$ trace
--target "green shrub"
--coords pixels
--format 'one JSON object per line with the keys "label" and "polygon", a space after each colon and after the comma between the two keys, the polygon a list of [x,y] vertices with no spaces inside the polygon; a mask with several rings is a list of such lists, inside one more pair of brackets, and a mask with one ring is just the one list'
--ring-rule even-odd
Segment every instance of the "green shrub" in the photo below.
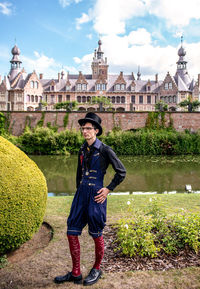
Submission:
{"label": "green shrub", "polygon": [[43,220],[46,207],[47,193],[47,188],[46,181],[42,173],[34,162],[28,158],[25,154],[7,140],[0,136],[0,200],[1,198],[0,207],[0,254],[3,254],[10,250],[17,248],[32,237],[34,233],[38,230]]}
{"label": "green shrub", "polygon": [[184,212],[173,215],[167,215],[162,208],[162,205],[157,198],[150,199],[151,201],[145,214],[134,210],[131,211],[132,217],[120,219],[117,226],[117,234],[118,250],[120,250],[122,254],[127,255],[131,257],[136,255],[144,257],[145,256],[153,258],[157,256],[159,252],[164,252],[167,254],[176,254],[181,249],[193,250],[197,254],[200,249],[200,215],[192,213],[188,214]]}

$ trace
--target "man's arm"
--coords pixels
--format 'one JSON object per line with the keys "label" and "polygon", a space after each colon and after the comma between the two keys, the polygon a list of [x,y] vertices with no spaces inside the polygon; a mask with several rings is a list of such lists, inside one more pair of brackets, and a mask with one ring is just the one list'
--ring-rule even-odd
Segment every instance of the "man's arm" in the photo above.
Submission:
{"label": "man's arm", "polygon": [[82,178],[82,168],[81,157],[82,151],[80,150],[78,154],[78,164],[77,168],[76,181],[76,185],[77,189],[80,184],[80,182]]}

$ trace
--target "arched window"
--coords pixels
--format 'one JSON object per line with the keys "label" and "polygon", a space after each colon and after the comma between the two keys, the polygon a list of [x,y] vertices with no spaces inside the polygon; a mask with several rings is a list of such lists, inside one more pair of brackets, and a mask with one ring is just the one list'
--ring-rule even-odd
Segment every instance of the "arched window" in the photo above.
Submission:
{"label": "arched window", "polygon": [[35,81],[35,88],[38,89],[39,85],[37,81]]}
{"label": "arched window", "polygon": [[116,98],[116,102],[119,103],[120,103],[120,96],[117,96]]}
{"label": "arched window", "polygon": [[27,102],[30,102],[30,95],[27,95]]}
{"label": "arched window", "polygon": [[35,102],[38,102],[38,96],[36,94],[35,98]]}
{"label": "arched window", "polygon": [[121,99],[121,103],[125,103],[125,96],[122,96]]}
{"label": "arched window", "polygon": [[115,103],[115,96],[112,96],[112,103]]}
{"label": "arched window", "polygon": [[31,81],[30,83],[30,87],[33,88],[34,88],[34,81]]}
{"label": "arched window", "polygon": [[77,102],[81,103],[81,96],[77,96]]}
{"label": "arched window", "polygon": [[34,95],[31,95],[31,102],[34,102]]}
{"label": "arched window", "polygon": [[82,96],[82,102],[85,103],[86,101],[86,96]]}
{"label": "arched window", "polygon": [[89,103],[91,100],[91,96],[87,96],[87,102]]}

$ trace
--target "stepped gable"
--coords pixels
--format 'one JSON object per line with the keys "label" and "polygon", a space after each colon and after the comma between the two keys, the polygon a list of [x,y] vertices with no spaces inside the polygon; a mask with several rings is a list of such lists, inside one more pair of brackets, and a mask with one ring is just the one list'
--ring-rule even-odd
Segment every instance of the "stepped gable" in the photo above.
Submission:
{"label": "stepped gable", "polygon": [[78,83],[83,84],[88,84],[88,83],[85,78],[81,71],[80,70],[78,78],[76,82],[76,84],[80,84]]}
{"label": "stepped gable", "polygon": [[126,86],[126,80],[125,82],[122,70],[119,75],[114,84],[125,84]]}
{"label": "stepped gable", "polygon": [[105,77],[106,76],[100,75],[99,75],[95,83],[96,84],[102,84],[103,83],[104,84],[105,83],[106,85],[107,81]]}

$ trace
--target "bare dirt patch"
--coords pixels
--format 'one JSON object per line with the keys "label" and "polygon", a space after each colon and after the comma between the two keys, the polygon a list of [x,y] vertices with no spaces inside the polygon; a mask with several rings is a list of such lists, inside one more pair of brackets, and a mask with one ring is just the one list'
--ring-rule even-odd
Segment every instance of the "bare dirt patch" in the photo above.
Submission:
{"label": "bare dirt patch", "polygon": [[44,222],[43,223],[38,232],[34,235],[32,239],[23,244],[19,249],[17,249],[14,251],[7,254],[7,258],[10,263],[15,263],[19,262],[32,255],[38,250],[43,249],[47,246],[52,239],[53,237],[53,230],[51,226],[48,223]]}

